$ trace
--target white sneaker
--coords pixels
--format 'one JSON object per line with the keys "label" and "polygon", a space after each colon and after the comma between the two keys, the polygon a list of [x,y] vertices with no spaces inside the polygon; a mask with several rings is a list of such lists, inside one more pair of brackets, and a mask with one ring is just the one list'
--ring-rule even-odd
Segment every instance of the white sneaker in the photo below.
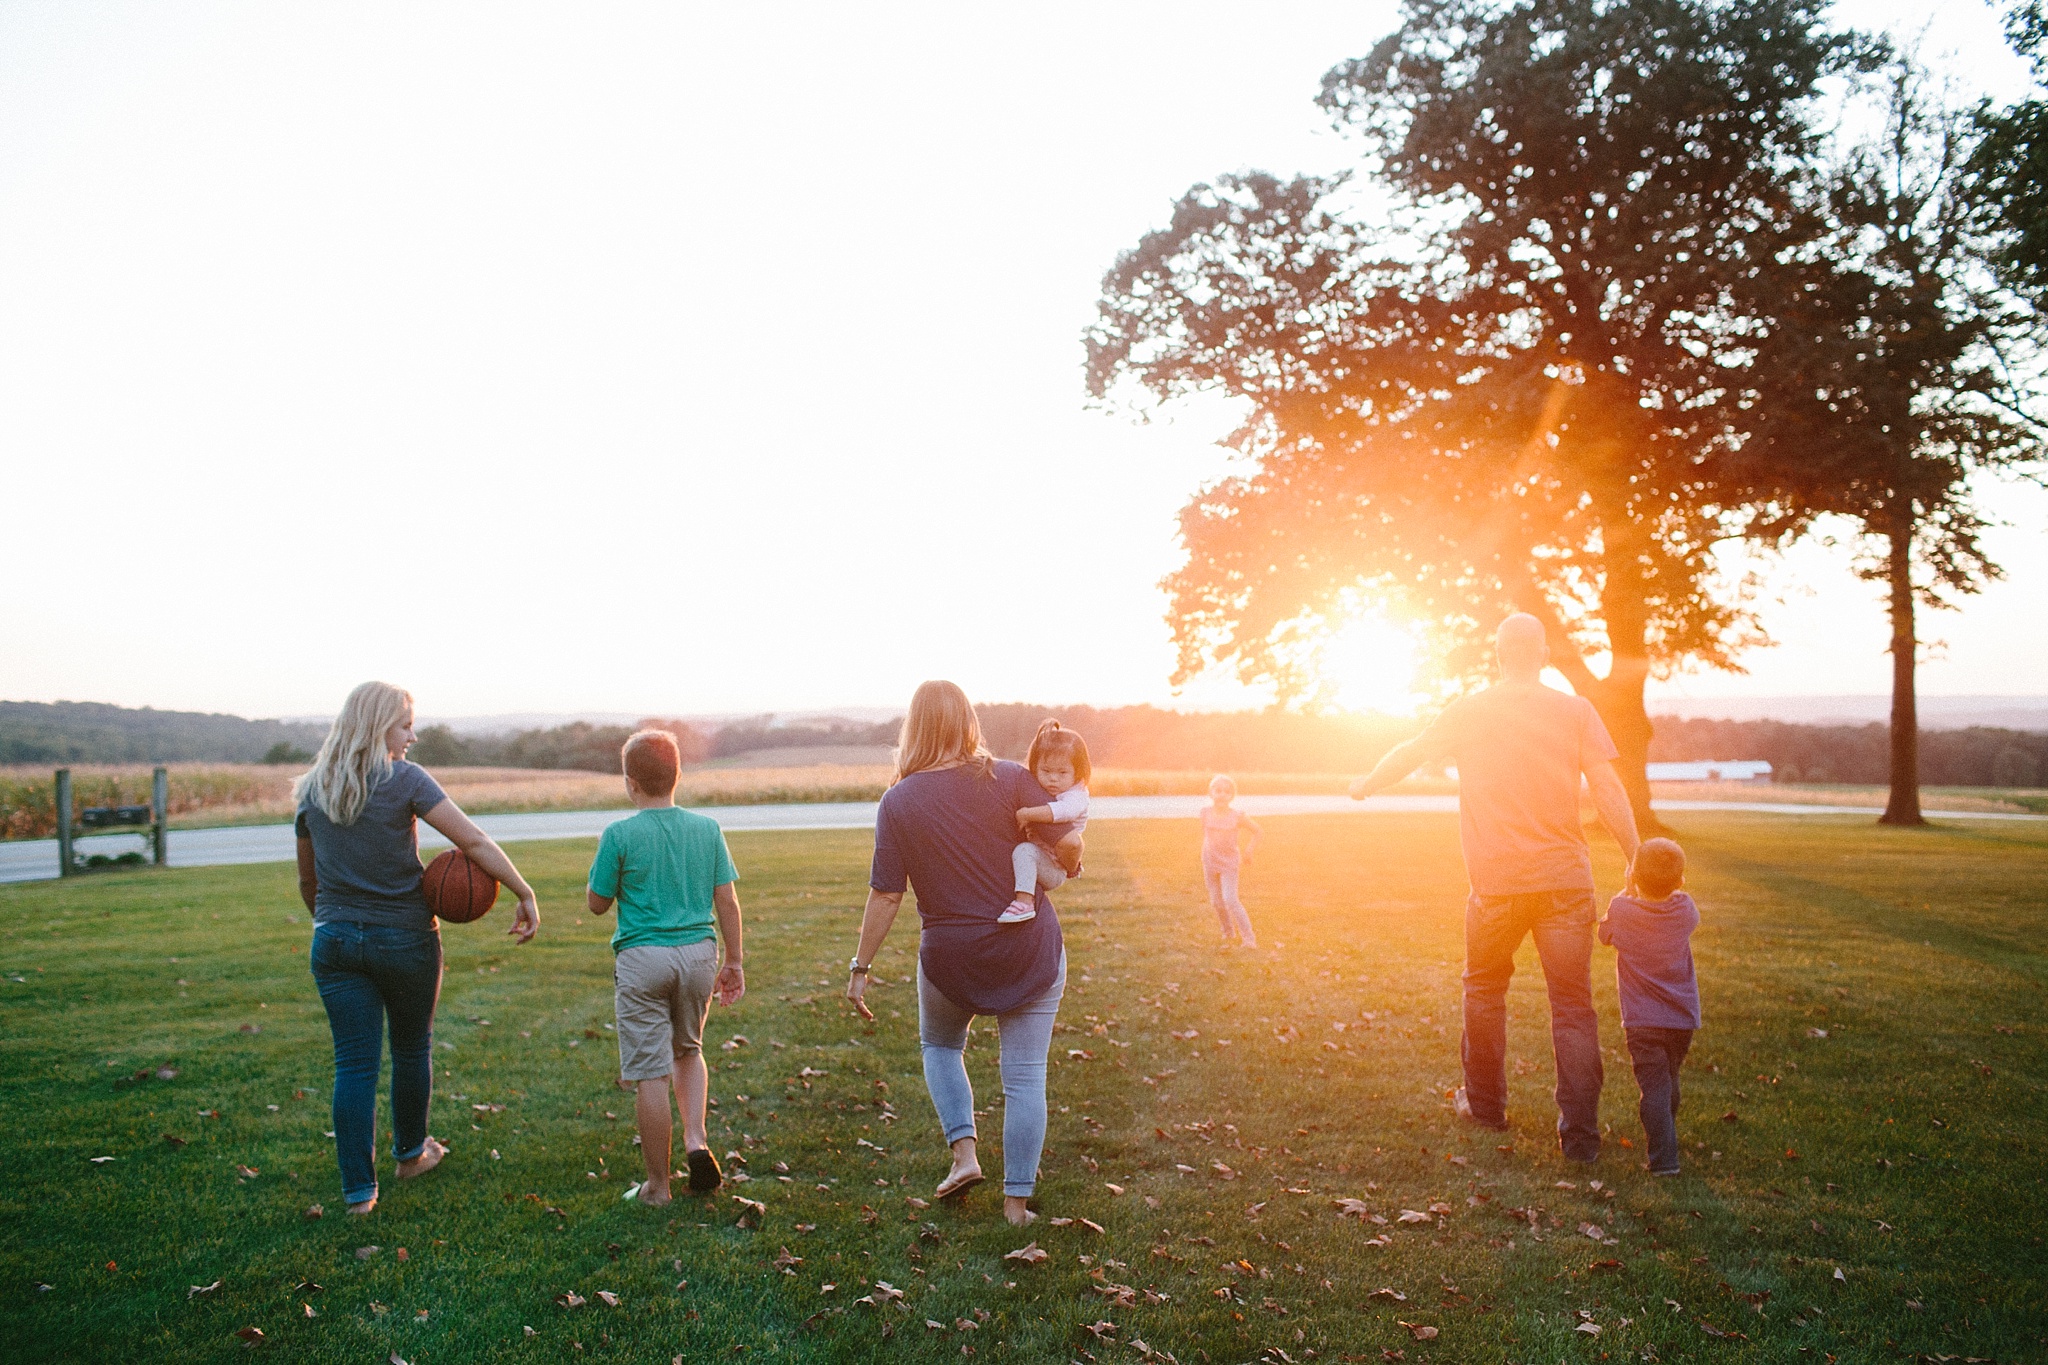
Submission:
{"label": "white sneaker", "polygon": [[1000,924],[1011,924],[1027,922],[1036,918],[1035,905],[1020,907],[1013,901],[995,921]]}

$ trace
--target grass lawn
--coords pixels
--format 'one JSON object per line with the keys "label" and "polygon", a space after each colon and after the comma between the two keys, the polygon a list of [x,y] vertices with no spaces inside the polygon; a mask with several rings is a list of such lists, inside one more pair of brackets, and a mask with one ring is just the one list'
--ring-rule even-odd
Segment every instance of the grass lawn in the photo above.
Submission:
{"label": "grass lawn", "polygon": [[[629,1097],[615,1089],[607,928],[578,910],[590,840],[512,848],[543,897],[543,938],[517,950],[500,938],[506,913],[447,930],[434,1127],[455,1153],[419,1183],[390,1180],[371,1220],[346,1217],[327,1139],[330,1051],[289,866],[179,870],[0,888],[0,1337],[9,1360],[244,1359],[241,1328],[265,1333],[256,1354],[310,1361],[881,1359],[1280,1361],[2048,1359],[2043,988],[2048,972],[2048,829],[2017,825],[1881,832],[1864,821],[1687,814],[1679,821],[1706,921],[1696,941],[1708,1021],[1686,1070],[1685,1176],[1646,1176],[1606,950],[1596,957],[1612,1140],[1597,1170],[1568,1168],[1555,1150],[1547,1026],[1530,949],[1511,998],[1511,1134],[1462,1130],[1445,1096],[1457,1079],[1463,880],[1448,816],[1277,818],[1244,890],[1265,949],[1220,956],[1199,890],[1193,823],[1117,822],[1092,829],[1089,875],[1060,897],[1071,955],[1038,1225],[1021,1236],[1002,1222],[993,1183],[957,1207],[921,1207],[945,1161],[917,1065],[908,914],[881,961],[876,1026],[862,1027],[836,1001],[854,936],[869,840],[856,832],[734,835],[750,932],[750,995],[712,1020],[709,1037],[749,1042],[713,1052],[717,1150],[742,1153],[749,1182],[656,1213],[618,1202],[637,1164]],[[991,1030],[970,1050],[991,1170],[999,1169],[1000,1100]],[[765,1204],[758,1228],[738,1226],[735,1193]],[[1003,1258],[1031,1239],[1051,1255],[1038,1265]]]}

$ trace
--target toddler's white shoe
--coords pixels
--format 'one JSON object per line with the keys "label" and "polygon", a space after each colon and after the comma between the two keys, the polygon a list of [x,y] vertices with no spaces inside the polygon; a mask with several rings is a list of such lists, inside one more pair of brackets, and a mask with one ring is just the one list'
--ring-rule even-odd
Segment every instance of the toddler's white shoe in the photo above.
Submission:
{"label": "toddler's white shoe", "polygon": [[998,918],[996,922],[1000,924],[1011,924],[1027,922],[1036,918],[1035,904],[1021,906],[1013,901]]}

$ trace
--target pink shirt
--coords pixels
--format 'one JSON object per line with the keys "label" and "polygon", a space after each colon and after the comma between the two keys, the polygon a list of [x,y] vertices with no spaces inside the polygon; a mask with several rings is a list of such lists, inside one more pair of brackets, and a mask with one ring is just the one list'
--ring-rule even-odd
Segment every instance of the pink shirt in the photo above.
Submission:
{"label": "pink shirt", "polygon": [[1240,865],[1238,832],[1242,814],[1232,807],[1219,813],[1212,803],[1202,808],[1201,817],[1204,835],[1202,853],[1204,871],[1235,871]]}
{"label": "pink shirt", "polygon": [[1472,891],[1482,895],[1508,895],[1548,890],[1593,889],[1590,855],[1580,816],[1580,780],[1584,770],[1617,757],[1617,750],[1588,700],[1535,683],[1502,683],[1449,705],[1419,741],[1432,757],[1454,756],[1460,781],[1461,839]]}

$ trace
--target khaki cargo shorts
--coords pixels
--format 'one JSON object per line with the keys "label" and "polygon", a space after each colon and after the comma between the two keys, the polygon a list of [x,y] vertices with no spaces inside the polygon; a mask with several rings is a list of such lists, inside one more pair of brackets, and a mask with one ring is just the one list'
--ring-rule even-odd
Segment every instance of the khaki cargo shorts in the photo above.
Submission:
{"label": "khaki cargo shorts", "polygon": [[646,945],[623,948],[615,957],[615,1007],[622,1080],[632,1082],[669,1077],[677,1060],[699,1054],[720,960],[720,948],[715,938],[679,946]]}

